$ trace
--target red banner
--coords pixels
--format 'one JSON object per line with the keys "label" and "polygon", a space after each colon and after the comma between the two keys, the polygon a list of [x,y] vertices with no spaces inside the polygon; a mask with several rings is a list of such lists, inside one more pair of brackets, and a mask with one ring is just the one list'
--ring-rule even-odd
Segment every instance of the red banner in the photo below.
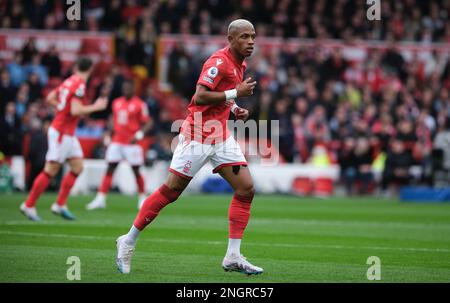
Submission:
{"label": "red banner", "polygon": [[112,33],[97,33],[83,32],[61,31],[18,30],[0,30],[0,60],[12,60],[15,52],[20,51],[23,47],[30,39],[34,39],[37,50],[42,54],[48,51],[50,47],[55,46],[62,62],[66,66],[74,62],[79,55],[89,55],[96,62],[100,60],[107,62],[111,62],[114,55],[114,41]]}

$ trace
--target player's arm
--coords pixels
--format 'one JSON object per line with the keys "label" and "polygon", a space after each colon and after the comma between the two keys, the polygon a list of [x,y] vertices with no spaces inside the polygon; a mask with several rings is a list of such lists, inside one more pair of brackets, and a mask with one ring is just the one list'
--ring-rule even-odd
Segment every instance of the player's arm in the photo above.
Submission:
{"label": "player's arm", "polygon": [[92,113],[106,109],[108,102],[107,98],[105,97],[99,97],[93,104],[87,105],[83,105],[81,100],[77,98],[74,99],[71,103],[71,115],[75,116],[79,116],[88,115]]}
{"label": "player's arm", "polygon": [[251,82],[251,77],[249,77],[241,83],[237,85],[235,89],[224,91],[226,92],[217,92],[209,90],[206,86],[199,84],[197,87],[195,94],[195,105],[206,105],[217,104],[229,100],[241,97],[251,96],[256,85],[256,81]]}
{"label": "player's arm", "polygon": [[54,107],[57,107],[59,103],[58,96],[56,89],[53,89],[46,97],[45,102],[46,100],[46,103]]}
{"label": "player's arm", "polygon": [[141,117],[142,125],[140,129],[135,133],[130,143],[133,144],[143,139],[146,133],[153,128],[154,124],[152,119],[150,119],[146,105],[142,108]]}

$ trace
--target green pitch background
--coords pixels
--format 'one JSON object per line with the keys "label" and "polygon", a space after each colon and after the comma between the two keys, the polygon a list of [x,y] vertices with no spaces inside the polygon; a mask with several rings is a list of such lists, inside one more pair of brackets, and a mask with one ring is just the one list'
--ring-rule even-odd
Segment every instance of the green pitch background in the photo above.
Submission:
{"label": "green pitch background", "polygon": [[227,245],[227,212],[231,196],[183,195],[178,201],[166,208],[150,227],[140,237],[133,259],[131,275],[120,275],[115,266],[115,238],[127,232],[136,215],[137,198],[111,194],[108,198],[108,209],[88,212],[83,209],[93,196],[71,197],[69,204],[78,220],[70,223],[52,214],[49,209],[55,198],[55,194],[45,194],[38,203],[38,212],[45,221],[37,223],[29,221],[17,210],[25,194],[9,195],[0,195],[0,282],[74,282],[66,280],[66,272],[69,267],[66,263],[68,256],[78,256],[81,261],[81,282],[367,282],[368,256],[378,256],[381,260],[381,282],[450,282],[450,204],[415,204],[384,200],[380,198],[334,198],[327,200],[298,198],[294,197],[258,195],[254,202],[251,219],[240,251],[253,263],[264,268],[266,272],[262,275],[249,277],[238,273],[226,273],[220,267]]}

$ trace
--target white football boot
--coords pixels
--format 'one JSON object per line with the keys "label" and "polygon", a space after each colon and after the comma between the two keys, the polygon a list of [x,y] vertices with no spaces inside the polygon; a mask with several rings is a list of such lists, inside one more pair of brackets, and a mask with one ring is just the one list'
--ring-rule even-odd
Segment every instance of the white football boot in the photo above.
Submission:
{"label": "white football boot", "polygon": [[131,270],[131,260],[133,252],[134,252],[135,246],[131,245],[128,245],[125,241],[126,235],[123,235],[118,238],[117,237],[116,244],[117,250],[116,263],[119,271],[123,274],[129,274]]}
{"label": "white football boot", "polygon": [[138,198],[138,210],[140,210],[144,202],[147,197],[147,195],[145,194],[140,194]]}
{"label": "white football boot", "polygon": [[35,207],[30,207],[30,208],[25,205],[25,202],[23,202],[20,206],[20,211],[29,219],[33,221],[40,221],[41,219],[38,215]]}
{"label": "white football boot", "polygon": [[228,272],[230,271],[234,271],[242,273],[249,275],[257,275],[263,273],[263,269],[254,265],[247,261],[245,257],[242,255],[233,254],[229,255],[226,255],[224,259],[223,258],[222,266],[224,270]]}
{"label": "white football boot", "polygon": [[102,209],[106,208],[106,200],[105,196],[101,194],[97,194],[95,198],[90,203],[86,205],[86,208],[87,210]]}

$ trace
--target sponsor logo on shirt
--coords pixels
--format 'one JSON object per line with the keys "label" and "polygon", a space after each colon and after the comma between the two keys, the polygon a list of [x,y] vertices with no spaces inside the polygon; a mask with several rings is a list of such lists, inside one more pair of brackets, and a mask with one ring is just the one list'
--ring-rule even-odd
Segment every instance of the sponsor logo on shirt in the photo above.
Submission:
{"label": "sponsor logo on shirt", "polygon": [[219,58],[216,60],[216,66],[218,66],[223,63],[223,60]]}

